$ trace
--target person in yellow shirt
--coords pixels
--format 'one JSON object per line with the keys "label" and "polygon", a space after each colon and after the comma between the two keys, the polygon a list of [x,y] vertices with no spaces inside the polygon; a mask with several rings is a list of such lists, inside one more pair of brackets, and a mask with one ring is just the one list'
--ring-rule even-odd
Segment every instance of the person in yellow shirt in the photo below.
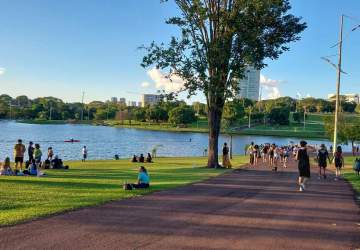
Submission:
{"label": "person in yellow shirt", "polygon": [[15,172],[19,171],[18,170],[18,166],[20,165],[20,169],[22,172],[22,168],[24,160],[24,153],[26,152],[26,148],[25,147],[22,143],[22,141],[20,138],[17,143],[14,147],[14,151],[15,165]]}

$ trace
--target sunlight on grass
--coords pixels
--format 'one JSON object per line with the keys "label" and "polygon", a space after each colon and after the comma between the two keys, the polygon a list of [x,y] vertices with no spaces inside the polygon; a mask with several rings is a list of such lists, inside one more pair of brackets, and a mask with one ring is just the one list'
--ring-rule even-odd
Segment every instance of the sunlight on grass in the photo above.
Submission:
{"label": "sunlight on grass", "polygon": [[[188,158],[159,158],[154,160],[157,162],[150,164],[145,164],[149,172],[151,179],[151,188],[147,190],[125,191],[121,188],[124,182],[135,182],[137,177],[137,172],[140,164],[129,163],[129,160],[111,161],[67,162],[70,166],[70,170],[46,170],[47,177],[0,177],[0,226],[9,225],[44,216],[88,206],[102,204],[109,201],[127,198],[142,195],[156,191],[164,190],[195,182],[219,175],[227,171],[220,169],[208,169],[204,167],[206,164],[206,158]],[[239,166],[247,161],[244,157],[235,157],[234,162],[234,166]]]}

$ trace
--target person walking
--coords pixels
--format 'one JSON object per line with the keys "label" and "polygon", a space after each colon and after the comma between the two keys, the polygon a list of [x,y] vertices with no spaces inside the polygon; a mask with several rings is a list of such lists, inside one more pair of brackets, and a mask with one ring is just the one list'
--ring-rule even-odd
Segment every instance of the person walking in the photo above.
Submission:
{"label": "person walking", "polygon": [[88,154],[87,147],[85,146],[83,146],[82,151],[82,162],[85,162],[87,158]]}
{"label": "person walking", "polygon": [[224,168],[231,168],[232,166],[230,161],[229,152],[229,146],[228,148],[227,143],[224,143],[223,148],[222,164]]}
{"label": "person walking", "polygon": [[18,171],[18,166],[20,166],[20,170],[22,171],[22,168],[24,160],[24,155],[26,151],[26,149],[25,145],[22,144],[22,140],[20,139],[18,139],[17,143],[14,147],[14,151],[15,165],[15,173],[19,172]]}
{"label": "person walking", "polygon": [[255,162],[255,159],[254,155],[255,153],[254,142],[250,142],[252,143],[249,146],[247,152],[248,150],[249,156],[249,162],[251,166],[253,166]]}
{"label": "person walking", "polygon": [[299,178],[298,182],[299,186],[300,186],[299,191],[305,191],[306,186],[306,183],[310,177],[310,164],[309,157],[308,155],[306,145],[307,147],[307,142],[305,141],[300,141],[300,147],[297,152],[296,159],[298,162]]}
{"label": "person walking", "polygon": [[340,146],[338,146],[334,154],[334,161],[336,169],[336,175],[335,180],[338,180],[341,176],[341,170],[344,164],[344,159],[342,153],[342,147]]}
{"label": "person walking", "polygon": [[325,144],[321,144],[320,148],[317,153],[317,157],[316,158],[318,163],[319,169],[319,175],[318,179],[320,180],[323,176],[324,179],[326,179],[326,175],[327,159],[330,163],[331,162],[328,151],[327,150],[325,146]]}

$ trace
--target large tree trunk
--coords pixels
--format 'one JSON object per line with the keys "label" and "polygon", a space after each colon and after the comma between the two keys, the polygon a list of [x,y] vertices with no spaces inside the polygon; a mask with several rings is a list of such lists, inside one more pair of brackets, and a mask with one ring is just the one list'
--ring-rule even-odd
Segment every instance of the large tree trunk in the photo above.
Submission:
{"label": "large tree trunk", "polygon": [[218,139],[220,132],[221,121],[222,113],[222,107],[210,106],[208,112],[209,135],[209,139],[208,160],[208,165],[206,165],[210,168],[215,168],[219,167],[218,156]]}

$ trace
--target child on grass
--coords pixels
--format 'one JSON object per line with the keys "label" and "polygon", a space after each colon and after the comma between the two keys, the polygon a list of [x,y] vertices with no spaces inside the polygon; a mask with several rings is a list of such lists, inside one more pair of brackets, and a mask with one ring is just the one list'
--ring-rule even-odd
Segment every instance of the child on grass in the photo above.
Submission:
{"label": "child on grass", "polygon": [[9,157],[6,157],[4,162],[5,163],[1,164],[0,169],[0,175],[13,175],[14,173],[12,169],[11,170],[10,159]]}

